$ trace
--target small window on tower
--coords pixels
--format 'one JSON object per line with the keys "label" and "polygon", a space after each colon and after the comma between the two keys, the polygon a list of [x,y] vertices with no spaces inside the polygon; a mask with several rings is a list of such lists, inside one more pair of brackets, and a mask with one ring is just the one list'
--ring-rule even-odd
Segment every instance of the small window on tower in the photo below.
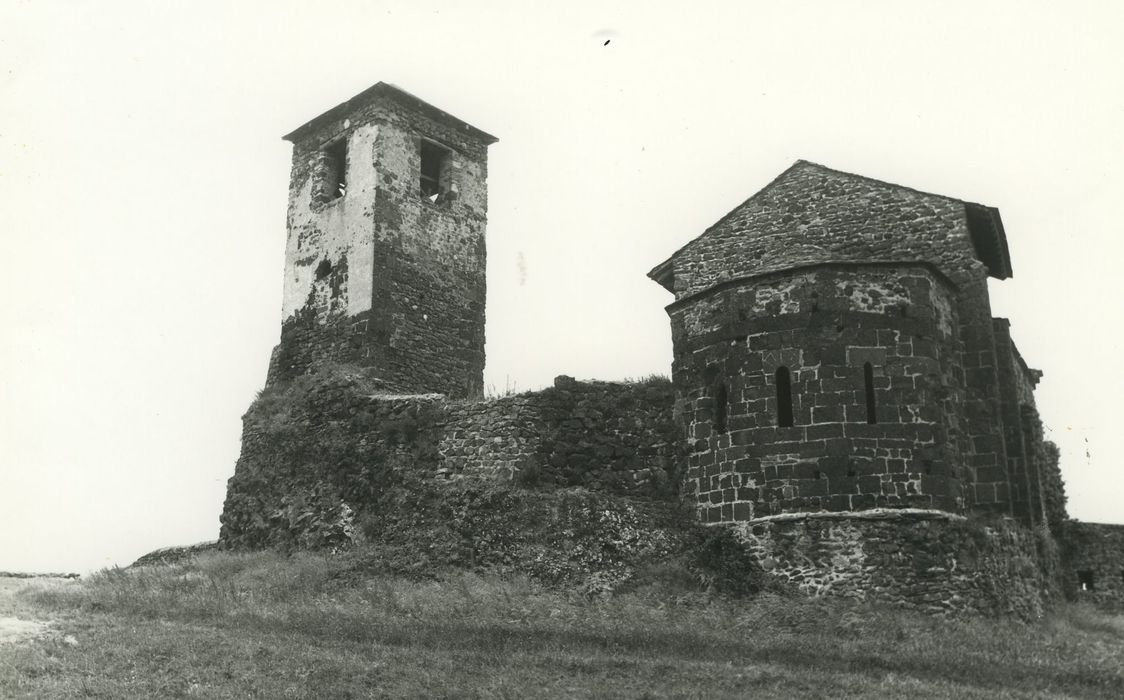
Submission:
{"label": "small window on tower", "polygon": [[420,176],[420,192],[422,196],[427,198],[437,203],[447,190],[446,173],[450,154],[448,150],[432,142],[422,139],[420,146],[421,161]]}
{"label": "small window on tower", "polygon": [[328,201],[337,199],[345,195],[347,186],[346,174],[347,170],[347,137],[338,140],[324,147],[323,151],[325,155],[325,165],[324,182]]}
{"label": "small window on tower", "polygon": [[1078,584],[1079,591],[1095,591],[1093,571],[1089,570],[1077,570]]}

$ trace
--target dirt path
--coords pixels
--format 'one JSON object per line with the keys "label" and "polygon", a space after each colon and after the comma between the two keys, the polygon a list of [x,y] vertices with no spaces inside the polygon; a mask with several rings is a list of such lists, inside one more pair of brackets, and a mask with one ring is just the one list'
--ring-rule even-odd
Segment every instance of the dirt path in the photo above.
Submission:
{"label": "dirt path", "polygon": [[16,591],[29,586],[46,586],[67,585],[72,582],[63,579],[49,578],[22,578],[0,577],[0,645],[15,644],[33,639],[44,633],[52,622],[52,620],[36,619],[29,607],[16,596]]}

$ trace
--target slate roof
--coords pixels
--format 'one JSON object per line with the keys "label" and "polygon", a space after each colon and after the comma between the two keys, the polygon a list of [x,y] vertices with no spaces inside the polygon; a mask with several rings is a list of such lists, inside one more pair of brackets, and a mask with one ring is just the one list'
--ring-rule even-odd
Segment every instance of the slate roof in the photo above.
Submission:
{"label": "slate roof", "polygon": [[981,262],[990,276],[1003,280],[1011,276],[1011,265],[1005,232],[997,208],[920,191],[800,160],[701,234],[650,271],[649,276],[680,298],[732,279],[824,262],[927,262],[950,274]]}
{"label": "slate roof", "polygon": [[340,118],[363,104],[378,98],[390,99],[417,110],[437,121],[445,123],[472,135],[488,145],[497,142],[497,138],[459,119],[392,84],[384,82],[378,82],[360,93],[321,114],[285,135],[283,139],[292,142],[298,139],[324,122]]}

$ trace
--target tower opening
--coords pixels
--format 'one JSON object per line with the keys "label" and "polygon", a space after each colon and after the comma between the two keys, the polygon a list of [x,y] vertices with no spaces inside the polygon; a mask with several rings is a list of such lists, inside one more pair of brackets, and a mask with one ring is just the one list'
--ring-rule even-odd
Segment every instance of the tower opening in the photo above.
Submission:
{"label": "tower opening", "polygon": [[441,196],[443,189],[447,189],[443,181],[450,152],[437,144],[423,139],[420,145],[420,191],[421,195],[434,201]]}
{"label": "tower opening", "polygon": [[346,194],[347,182],[346,178],[347,166],[347,140],[345,136],[324,147],[325,161],[326,170],[325,175],[326,190],[329,201],[340,198]]}
{"label": "tower opening", "polygon": [[794,426],[790,371],[787,367],[781,366],[776,370],[775,377],[777,400],[777,425],[781,427],[789,427]]}
{"label": "tower opening", "polygon": [[866,401],[867,424],[873,424],[877,423],[873,368],[871,362],[865,362],[864,367],[865,397]]}

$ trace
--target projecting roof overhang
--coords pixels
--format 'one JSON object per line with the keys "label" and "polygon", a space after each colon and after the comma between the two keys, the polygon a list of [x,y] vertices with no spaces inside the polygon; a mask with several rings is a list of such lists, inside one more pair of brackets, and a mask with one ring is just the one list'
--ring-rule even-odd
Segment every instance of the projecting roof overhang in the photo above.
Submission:
{"label": "projecting roof overhang", "polygon": [[292,142],[297,140],[324,123],[341,117],[360,104],[381,97],[392,100],[421,112],[433,120],[444,123],[468,134],[487,145],[497,142],[497,138],[449,114],[392,84],[379,82],[355,96],[323,113],[285,135],[283,139]]}

